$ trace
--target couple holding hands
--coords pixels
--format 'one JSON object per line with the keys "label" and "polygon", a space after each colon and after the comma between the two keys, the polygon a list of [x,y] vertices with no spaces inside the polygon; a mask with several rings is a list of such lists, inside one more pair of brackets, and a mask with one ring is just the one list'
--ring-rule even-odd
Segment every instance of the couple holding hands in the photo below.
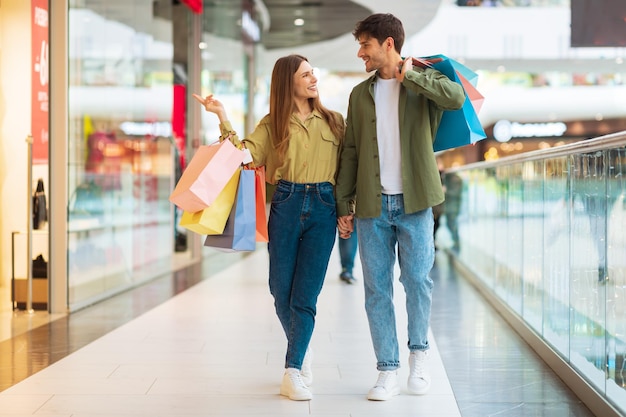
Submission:
{"label": "couple holding hands", "polygon": [[[352,33],[359,44],[357,56],[364,61],[366,71],[374,74],[353,88],[350,96],[347,118],[324,107],[320,101],[314,69],[304,56],[286,55],[275,62],[271,79],[269,112],[243,142],[257,166],[265,166],[267,182],[277,185],[272,198],[268,223],[269,285],[277,315],[287,338],[285,369],[279,393],[296,401],[312,400],[312,354],[309,345],[315,325],[316,306],[338,230],[342,240],[357,230],[365,293],[365,304],[379,375],[366,397],[377,402],[387,400],[400,392],[397,370],[400,364],[393,298],[394,267],[397,255],[401,272],[400,281],[405,288],[408,319],[409,376],[406,390],[419,396],[429,391],[430,379],[426,365],[433,282],[429,275],[435,256],[432,207],[444,202],[444,197],[433,147],[434,139],[443,111],[461,109],[465,99],[464,88],[435,69],[414,67],[412,58],[402,59],[401,52],[405,36],[401,20],[390,14],[374,14],[357,23]],[[203,97],[193,94],[206,110],[218,115],[222,136],[238,142],[221,101],[211,96]]]}

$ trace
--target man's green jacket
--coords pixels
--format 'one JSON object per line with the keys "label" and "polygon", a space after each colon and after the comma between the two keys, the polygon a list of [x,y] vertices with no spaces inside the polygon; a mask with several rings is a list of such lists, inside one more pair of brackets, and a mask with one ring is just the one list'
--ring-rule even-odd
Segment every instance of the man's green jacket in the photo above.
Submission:
{"label": "man's green jacket", "polygon": [[[444,110],[456,110],[461,108],[465,100],[465,94],[461,85],[451,80],[438,71],[430,68],[424,69],[416,67],[406,73],[400,89],[399,104],[400,136],[404,207],[407,215],[444,202],[444,196],[433,148],[433,144]],[[347,117],[347,127],[341,153],[336,184],[337,216],[343,216],[350,214],[356,200],[356,217],[371,218],[381,216],[382,196],[374,98],[374,87],[378,74],[373,76],[355,86],[350,95]]]}

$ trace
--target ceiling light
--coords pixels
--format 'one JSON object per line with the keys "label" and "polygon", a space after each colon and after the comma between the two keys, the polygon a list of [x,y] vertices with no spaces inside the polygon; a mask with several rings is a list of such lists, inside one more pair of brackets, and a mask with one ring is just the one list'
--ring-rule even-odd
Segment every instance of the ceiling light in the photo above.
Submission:
{"label": "ceiling light", "polygon": [[296,18],[294,21],[294,25],[297,26],[303,26],[305,22],[304,19],[300,18]]}

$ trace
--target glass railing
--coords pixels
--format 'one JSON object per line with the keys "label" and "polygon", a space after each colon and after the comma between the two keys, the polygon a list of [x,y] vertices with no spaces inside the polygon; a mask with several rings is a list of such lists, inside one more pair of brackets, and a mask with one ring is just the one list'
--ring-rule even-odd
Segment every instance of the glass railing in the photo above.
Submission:
{"label": "glass railing", "polygon": [[604,404],[626,415],[626,181],[626,131],[586,141],[498,160],[473,164],[446,172],[446,180],[461,179],[462,183],[458,214],[452,228],[458,227],[459,245],[449,248],[478,284],[513,315],[591,389]]}

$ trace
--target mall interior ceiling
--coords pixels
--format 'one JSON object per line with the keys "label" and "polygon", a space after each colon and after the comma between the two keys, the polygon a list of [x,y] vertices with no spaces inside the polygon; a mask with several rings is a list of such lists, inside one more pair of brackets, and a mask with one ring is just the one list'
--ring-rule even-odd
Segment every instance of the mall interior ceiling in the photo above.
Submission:
{"label": "mall interior ceiling", "polygon": [[[441,5],[453,0],[203,0],[203,26],[209,33],[232,39],[241,39],[241,27],[231,23],[241,16],[242,4],[248,3],[256,9],[261,25],[261,42],[265,50],[264,62],[272,63],[281,56],[296,52],[306,56],[318,66],[340,72],[363,72],[362,61],[355,59],[356,45],[351,33],[356,22],[372,13],[387,12],[400,17],[404,23],[407,38],[419,32],[433,21]],[[467,57],[467,64],[474,68],[492,69],[504,65],[511,71],[569,71],[574,67],[580,72],[594,72],[600,64],[605,72],[618,73],[624,71],[621,63],[604,60],[600,62],[594,59],[577,59],[575,53],[572,57],[547,59],[481,59],[477,57]],[[97,13],[119,22],[128,24],[139,30],[149,30],[149,15],[144,8],[152,8],[153,15],[159,16],[162,9],[165,14],[171,2],[185,8],[181,0],[148,0],[133,2],[135,12],[129,17],[127,0],[75,0]],[[624,8],[625,0],[570,0],[573,5],[581,3],[580,10],[593,10],[599,15],[598,7],[589,9],[585,4],[620,4]],[[597,17],[600,26],[606,26],[607,18]],[[185,33],[177,33],[175,38],[184,43]],[[620,16],[604,6],[601,16],[606,16],[607,11]],[[137,16],[146,16],[145,29]],[[624,33],[623,30],[611,30],[611,33]],[[581,22],[590,27],[588,19]],[[626,43],[626,35],[619,38]],[[594,13],[582,13],[585,17]],[[624,21],[619,20],[619,24],[623,27]]]}
{"label": "mall interior ceiling", "polygon": [[262,42],[266,49],[288,48],[332,39],[342,35],[351,30],[355,22],[368,16],[372,11],[368,8],[349,0],[262,0],[269,16],[269,26],[262,36]]}
{"label": "mall interior ceiling", "polygon": [[[356,22],[372,13],[391,13],[401,18],[404,24],[407,39],[430,24],[442,4],[451,3],[452,0],[273,0],[246,0],[254,4],[263,25],[261,41],[266,51],[267,62],[272,62],[279,57],[295,51],[304,55],[321,67],[330,68],[336,71],[362,71],[362,63],[351,55],[346,56],[346,51],[356,52],[354,39],[351,33]],[[471,58],[472,65],[477,68],[498,68],[505,60],[506,67],[513,71],[570,71],[572,67],[584,72],[595,72],[599,63],[592,59],[578,59],[574,56],[569,58],[511,60],[506,58],[490,61]],[[570,0],[583,15],[594,15],[594,19],[580,20],[588,34],[598,32],[592,26],[604,27],[608,25],[607,14],[623,16],[624,0]],[[238,7],[241,2],[232,0],[204,0],[205,7]],[[623,71],[622,63],[611,63],[603,60],[601,64],[606,71],[618,72]],[[620,18],[617,24],[620,30],[609,30],[612,32],[623,33],[624,22]],[[622,35],[620,39],[626,43],[626,36]],[[603,5],[602,10],[593,5]],[[592,9],[593,13],[585,12]]]}
{"label": "mall interior ceiling", "polygon": [[[416,33],[431,22],[443,0],[345,0],[247,0],[254,4],[262,25],[260,41],[267,52],[266,57],[268,62],[272,62],[279,57],[297,51],[323,67],[326,62],[329,68],[347,71],[362,71],[362,64],[352,56],[346,57],[346,51],[356,51],[354,38],[351,34],[356,22],[373,13],[380,12],[391,13],[402,18],[403,22],[410,22],[410,25],[405,24],[406,37]],[[241,2],[233,0],[204,0],[203,27],[220,36],[235,37],[237,29],[223,22],[229,21],[218,17],[230,13],[241,13]],[[210,9],[216,13],[207,13]]]}
{"label": "mall interior ceiling", "polygon": [[[350,34],[356,22],[374,12],[387,12],[395,14],[411,21],[415,27],[419,27],[420,23],[426,24],[436,11],[443,0],[393,0],[385,2],[378,0],[248,0],[255,5],[263,25],[261,42],[267,50],[290,48],[333,39],[346,34]],[[232,8],[233,12],[239,12],[241,8],[240,2],[232,0],[204,0],[205,11],[215,8],[223,10]]]}

